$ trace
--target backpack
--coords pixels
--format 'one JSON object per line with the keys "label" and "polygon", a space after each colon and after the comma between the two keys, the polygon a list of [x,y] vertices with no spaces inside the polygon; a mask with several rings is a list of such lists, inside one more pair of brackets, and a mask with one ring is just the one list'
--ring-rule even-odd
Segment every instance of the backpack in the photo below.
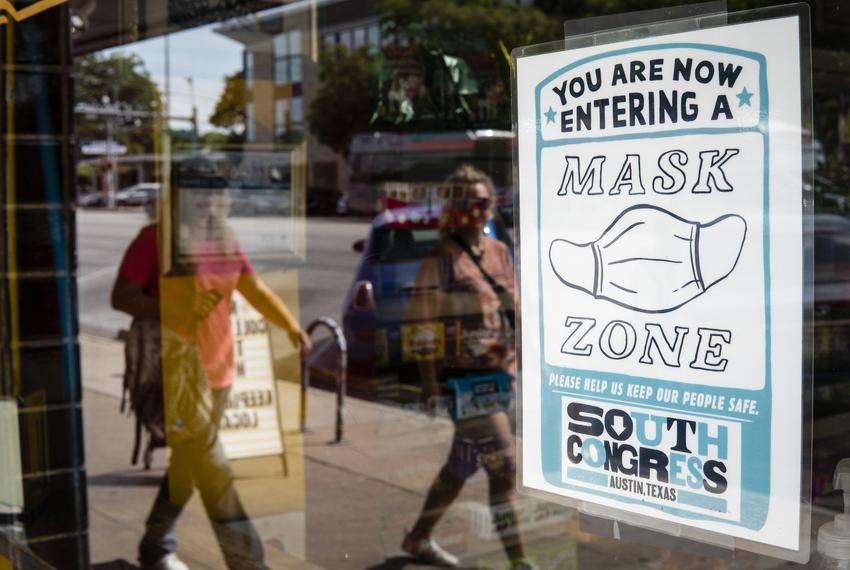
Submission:
{"label": "backpack", "polygon": [[152,450],[167,444],[171,446],[192,441],[207,441],[216,434],[213,419],[213,396],[196,346],[154,320],[134,319],[126,339],[125,356],[124,392],[120,411],[125,412],[128,394],[130,407],[136,418],[135,441],[131,459],[133,466],[138,462],[142,426],[150,434],[145,456],[145,467],[149,469]]}
{"label": "backpack", "polygon": [[125,340],[125,369],[123,381],[123,392],[120,410],[123,414],[126,410],[128,396],[130,409],[136,418],[135,439],[131,459],[131,465],[137,465],[143,426],[149,435],[149,440],[145,456],[145,468],[149,469],[152,449],[165,446],[165,432],[162,372],[162,347],[160,329],[160,323],[155,320],[134,319]]}

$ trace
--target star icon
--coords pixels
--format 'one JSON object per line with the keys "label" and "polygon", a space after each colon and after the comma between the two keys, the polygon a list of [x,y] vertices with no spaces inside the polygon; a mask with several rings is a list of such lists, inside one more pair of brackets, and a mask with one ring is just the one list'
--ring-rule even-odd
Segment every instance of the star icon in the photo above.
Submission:
{"label": "star icon", "polygon": [[751,100],[754,94],[749,92],[745,86],[742,91],[735,96],[738,98],[739,104],[739,108],[744,105],[751,106]]}
{"label": "star icon", "polygon": [[552,109],[551,105],[547,112],[543,113],[545,116],[547,120],[547,124],[553,123],[555,122],[556,112]]}

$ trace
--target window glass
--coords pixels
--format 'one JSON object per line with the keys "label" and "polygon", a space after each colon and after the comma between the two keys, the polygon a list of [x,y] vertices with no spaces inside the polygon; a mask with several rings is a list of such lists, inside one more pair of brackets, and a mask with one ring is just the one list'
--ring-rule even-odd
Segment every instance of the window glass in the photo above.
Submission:
{"label": "window glass", "polygon": [[303,125],[304,116],[303,113],[303,100],[300,96],[298,97],[293,97],[291,101],[291,110],[292,124],[293,128],[300,129]]}
{"label": "window glass", "polygon": [[251,142],[255,139],[255,124],[254,103],[250,102],[245,104],[246,141]]}
{"label": "window glass", "polygon": [[289,33],[283,33],[275,36],[273,40],[273,49],[274,57],[277,58],[283,57],[290,53],[289,37]]}
{"label": "window glass", "polygon": [[254,79],[254,57],[252,52],[246,50],[245,55],[245,78],[248,88],[252,87]]}
{"label": "window glass", "polygon": [[[811,224],[775,224],[811,243],[812,304],[799,353],[811,356],[811,372],[812,457],[802,457],[805,501],[811,502],[811,561],[803,564],[751,552],[718,535],[711,544],[682,539],[679,528],[610,518],[592,504],[576,508],[518,491],[521,458],[515,383],[561,382],[521,361],[523,309],[514,269],[528,273],[528,246],[516,237],[537,212],[516,210],[514,159],[525,143],[514,136],[513,49],[563,40],[567,31],[600,25],[643,34],[643,10],[673,10],[683,3],[648,0],[345,0],[307,1],[0,1],[0,78],[6,103],[0,115],[3,269],[0,273],[0,568],[181,568],[179,559],[191,568],[461,568],[595,570],[845,568],[817,554],[818,529],[845,508],[835,469],[850,451],[850,9],[838,0],[808,0],[811,52],[812,109],[804,108],[802,149],[814,159],[802,169]],[[545,146],[565,171],[540,173],[552,193],[581,153],[577,186],[597,184],[592,164],[604,165],[606,199],[653,205],[657,199],[712,201],[688,190],[660,198],[653,185],[705,173],[709,185],[753,173],[762,161],[708,160],[719,138],[700,132],[685,151],[673,146],[639,165],[608,151],[617,140],[576,139],[570,150]],[[609,309],[586,339],[598,357],[607,330],[610,353],[631,346],[625,306],[594,293],[600,235],[564,226],[562,240],[576,257],[565,272],[591,269],[571,316]],[[745,53],[724,51],[701,67],[692,44],[667,50],[720,81],[739,82],[715,111],[758,118],[759,81],[728,66],[788,37],[754,39]],[[636,261],[657,263],[675,283],[658,296],[674,297],[694,263],[626,254],[607,273]],[[723,325],[634,310],[668,331],[690,330],[685,352],[697,350],[697,328]],[[732,237],[705,229],[730,212],[708,205],[695,233],[727,247]],[[636,56],[618,88],[623,94],[655,84]],[[783,280],[784,251],[770,250],[776,297],[799,281]],[[636,469],[666,489],[655,458],[635,453]],[[644,327],[634,326],[638,341],[624,378],[641,376]],[[729,0],[729,12],[779,7],[785,0]],[[677,346],[670,336],[646,341],[648,357],[670,355]],[[676,255],[729,265],[694,241]],[[729,421],[725,410],[681,413],[684,428],[713,416]],[[570,119],[543,107],[535,120],[557,131]],[[571,325],[558,313],[552,352],[560,355]],[[631,451],[618,439],[619,460],[607,465],[629,478]],[[569,106],[589,75],[555,89]],[[649,117],[650,103],[624,98],[629,117]],[[770,181],[767,206],[787,197],[786,180]],[[797,147],[770,140],[767,149],[780,162]],[[541,248],[540,275],[551,277],[551,252]],[[789,62],[768,62],[794,86]],[[627,151],[631,157],[651,144],[643,133]],[[763,244],[764,232],[746,228],[746,244]],[[672,383],[689,384],[693,370],[683,365]],[[749,455],[787,453],[781,441]],[[757,200],[762,185],[734,188]],[[617,431],[622,418],[613,414],[601,427]],[[604,198],[566,192],[563,201]],[[602,34],[587,42],[595,50],[611,37]],[[686,501],[669,501],[669,509],[690,508]],[[647,270],[646,287],[663,282]],[[712,521],[722,502],[708,501]],[[744,305],[761,307],[735,288]],[[645,194],[631,187],[641,176]]]}
{"label": "window glass", "polygon": [[283,57],[279,59],[276,59],[274,63],[275,77],[275,84],[282,84],[290,80],[291,76],[290,65],[292,60],[287,57]]}
{"label": "window glass", "polygon": [[351,50],[353,46],[352,39],[352,30],[344,30],[339,33],[339,43],[345,47],[346,49]]}
{"label": "window glass", "polygon": [[353,47],[356,49],[362,46],[366,43],[366,28],[355,28],[353,32]]}
{"label": "window glass", "polygon": [[377,48],[380,43],[380,28],[378,24],[373,24],[367,27],[368,35],[368,43],[372,49]]}
{"label": "window glass", "polygon": [[375,232],[372,239],[371,258],[372,263],[392,263],[407,260],[422,260],[432,250],[437,241],[439,230],[435,229],[420,229],[414,230],[403,228],[384,228]]}
{"label": "window glass", "polygon": [[295,83],[301,81],[301,68],[302,38],[300,30],[295,29],[274,37],[274,65],[275,83],[279,85],[289,82]]}
{"label": "window glass", "polygon": [[294,83],[300,82],[302,79],[302,63],[303,61],[301,56],[294,56],[289,59],[289,80]]}
{"label": "window glass", "polygon": [[288,107],[289,107],[287,99],[280,99],[275,102],[275,131],[278,136],[285,134],[288,129],[287,125]]}
{"label": "window glass", "polygon": [[289,52],[287,52],[291,55],[298,55],[302,53],[302,40],[301,31],[297,29],[288,32],[288,36]]}

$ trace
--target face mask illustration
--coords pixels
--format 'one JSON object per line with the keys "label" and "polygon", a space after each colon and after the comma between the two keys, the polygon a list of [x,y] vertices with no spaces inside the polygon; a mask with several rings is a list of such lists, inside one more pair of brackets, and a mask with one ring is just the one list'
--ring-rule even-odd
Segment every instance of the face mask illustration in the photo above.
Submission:
{"label": "face mask illustration", "polygon": [[550,244],[549,259],[556,276],[566,285],[633,310],[650,313],[669,312],[689,302],[729,275],[735,268],[745,241],[747,225],[743,218],[735,214],[726,215],[706,224],[686,220],[664,209],[647,205],[637,205],[623,211],[596,241],[580,244],[557,238]]}

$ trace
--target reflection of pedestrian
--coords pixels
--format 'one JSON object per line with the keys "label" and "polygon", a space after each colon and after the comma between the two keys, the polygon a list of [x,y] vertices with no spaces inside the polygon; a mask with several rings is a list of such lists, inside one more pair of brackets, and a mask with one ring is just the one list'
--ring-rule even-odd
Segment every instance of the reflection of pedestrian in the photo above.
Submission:
{"label": "reflection of pedestrian", "polygon": [[[186,189],[181,201],[180,241],[187,248],[190,270],[186,276],[160,278],[157,250],[157,225],[145,226],[127,249],[112,292],[112,307],[132,315],[135,320],[160,321],[163,379],[167,427],[171,450],[170,463],[147,521],[145,533],[139,548],[139,560],[145,568],[182,569],[187,567],[177,558],[175,530],[177,519],[197,486],[229,568],[264,568],[262,544],[233,486],[233,474],[218,436],[218,428],[235,375],[233,343],[229,312],[233,291],[237,290],[270,322],[288,331],[294,344],[301,346],[302,355],[310,351],[310,341],[286,306],[257,276],[242,252],[226,219],[230,201],[226,190],[213,184],[201,184],[202,188]],[[198,378],[192,376],[201,376],[199,396],[182,405],[181,417],[168,417],[173,393],[191,393],[184,390]],[[188,434],[179,438],[170,436],[176,421]],[[182,362],[174,362],[173,354],[179,354]],[[196,420],[199,416],[205,419],[199,427]],[[206,415],[195,413],[206,407]]]}
{"label": "reflection of pedestrian", "polygon": [[[511,396],[515,369],[513,338],[514,290],[512,260],[506,244],[485,237],[485,227],[490,219],[495,197],[494,187],[489,177],[469,165],[458,169],[449,179],[453,186],[442,214],[441,236],[430,256],[424,260],[417,277],[415,294],[411,301],[409,321],[456,321],[460,337],[459,350],[440,361],[426,360],[420,364],[424,399],[430,401],[451,384],[454,388],[455,411],[455,432],[448,458],[429,490],[423,509],[413,528],[405,537],[402,548],[421,562],[455,566],[459,559],[441,548],[431,537],[433,528],[461,490],[466,480],[482,467],[488,475],[491,509],[498,509],[514,528],[499,534],[513,568],[529,568],[517,525],[514,487],[516,474],[514,440],[507,406],[498,404],[502,395]],[[490,394],[489,405],[479,405],[481,389],[461,394],[465,386],[483,384]],[[473,406],[460,405],[464,397],[477,403]]]}

